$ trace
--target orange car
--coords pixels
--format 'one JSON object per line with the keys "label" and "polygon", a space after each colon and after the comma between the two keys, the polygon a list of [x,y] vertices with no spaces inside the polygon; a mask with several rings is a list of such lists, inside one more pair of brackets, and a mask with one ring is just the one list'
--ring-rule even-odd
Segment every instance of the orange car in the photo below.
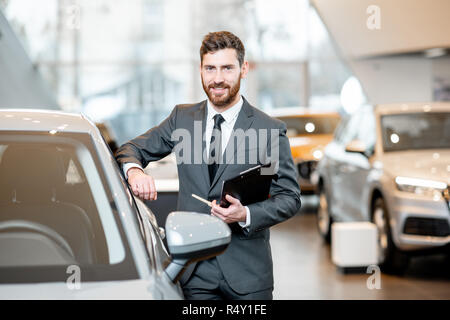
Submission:
{"label": "orange car", "polygon": [[275,109],[271,112],[271,116],[279,119],[286,123],[287,127],[287,135],[289,139],[292,154],[298,173],[298,180],[301,188],[302,194],[314,194],[316,191],[316,186],[311,180],[311,175],[314,171],[318,162],[322,157],[325,146],[332,141],[334,131],[340,121],[340,115],[336,112],[324,112],[313,110],[307,108],[294,107],[288,108]]}

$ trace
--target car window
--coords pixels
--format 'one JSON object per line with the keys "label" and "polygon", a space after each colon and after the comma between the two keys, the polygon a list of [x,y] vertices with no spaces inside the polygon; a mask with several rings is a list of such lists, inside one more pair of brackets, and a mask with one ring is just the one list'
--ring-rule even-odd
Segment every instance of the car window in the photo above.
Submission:
{"label": "car window", "polygon": [[360,123],[361,115],[358,111],[358,113],[352,115],[348,120],[345,125],[342,129],[342,131],[339,135],[339,137],[338,142],[343,145],[347,144],[351,141],[356,138],[360,127]]}
{"label": "car window", "polygon": [[346,127],[351,117],[349,116],[344,116],[341,120],[334,133],[334,140],[339,142]]}
{"label": "car window", "polygon": [[287,127],[287,137],[293,137],[298,135],[311,134],[333,134],[340,120],[340,118],[336,116],[312,116],[310,117],[279,117],[279,119],[285,123]]}
{"label": "car window", "polygon": [[[112,197],[92,143],[88,134],[59,134],[55,136],[50,134],[4,133],[0,134],[0,274],[15,275],[6,282],[27,279],[31,281],[61,281],[61,267],[75,265],[80,267],[82,272],[81,279],[92,281],[135,278],[137,275]],[[19,275],[25,270],[28,275],[24,279]],[[64,273],[64,280],[68,276]]]}
{"label": "car window", "polygon": [[381,118],[381,127],[382,131],[383,147],[386,152],[394,151],[420,149],[446,148],[450,148],[450,112],[423,112],[421,113],[411,113],[384,115]]}
{"label": "car window", "polygon": [[365,110],[362,115],[360,119],[361,123],[358,128],[359,128],[356,139],[360,140],[364,142],[367,148],[369,154],[373,152],[375,147],[376,138],[376,134],[375,119],[374,114],[372,110]]}

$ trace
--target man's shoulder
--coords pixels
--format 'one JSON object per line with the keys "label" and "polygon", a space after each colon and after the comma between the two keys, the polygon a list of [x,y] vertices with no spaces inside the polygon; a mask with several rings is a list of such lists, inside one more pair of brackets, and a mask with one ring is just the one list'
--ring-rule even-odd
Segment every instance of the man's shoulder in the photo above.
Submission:
{"label": "man's shoulder", "polygon": [[204,101],[196,103],[186,104],[177,104],[172,111],[171,116],[171,117],[175,118],[177,122],[182,121],[179,123],[185,123],[190,121],[199,117],[199,112],[206,104],[206,100],[204,100]]}
{"label": "man's shoulder", "polygon": [[255,117],[256,122],[266,127],[275,128],[281,128],[281,129],[285,127],[285,123],[280,120],[276,118],[272,117],[260,109],[249,104],[249,108],[250,107],[254,117]]}
{"label": "man's shoulder", "polygon": [[195,111],[202,107],[206,102],[206,100],[203,100],[203,101],[195,103],[185,104],[179,104],[175,106],[176,109],[181,112],[186,112]]}

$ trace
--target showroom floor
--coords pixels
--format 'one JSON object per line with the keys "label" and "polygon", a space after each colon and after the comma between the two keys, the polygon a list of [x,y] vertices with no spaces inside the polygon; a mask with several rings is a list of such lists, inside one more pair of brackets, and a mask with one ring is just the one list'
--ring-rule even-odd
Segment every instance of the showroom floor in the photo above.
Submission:
{"label": "showroom floor", "polygon": [[271,235],[271,242],[274,265],[274,278],[275,282],[274,299],[414,299],[450,299],[450,260],[441,255],[414,258],[411,263],[406,273],[403,277],[381,274],[381,288],[369,290],[367,285],[367,281],[371,274],[362,273],[356,274],[342,274],[331,261],[330,247],[324,244],[316,231],[314,210],[314,198],[304,199],[304,204],[300,213],[291,219],[272,228]]}

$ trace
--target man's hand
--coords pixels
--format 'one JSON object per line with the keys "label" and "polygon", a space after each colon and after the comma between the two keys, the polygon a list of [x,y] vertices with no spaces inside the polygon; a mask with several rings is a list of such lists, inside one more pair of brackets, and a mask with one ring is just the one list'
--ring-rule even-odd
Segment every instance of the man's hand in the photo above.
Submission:
{"label": "man's hand", "polygon": [[128,178],[128,182],[134,194],[135,195],[144,200],[148,200],[152,201],[157,199],[157,194],[154,182],[154,179],[150,176],[146,174],[139,168],[133,167],[128,170],[127,173]]}
{"label": "man's hand", "polygon": [[241,204],[239,200],[229,195],[226,195],[226,200],[232,204],[227,208],[223,208],[218,205],[215,199],[212,204],[211,214],[219,218],[225,222],[229,224],[235,222],[245,222],[247,213],[245,207]]}

